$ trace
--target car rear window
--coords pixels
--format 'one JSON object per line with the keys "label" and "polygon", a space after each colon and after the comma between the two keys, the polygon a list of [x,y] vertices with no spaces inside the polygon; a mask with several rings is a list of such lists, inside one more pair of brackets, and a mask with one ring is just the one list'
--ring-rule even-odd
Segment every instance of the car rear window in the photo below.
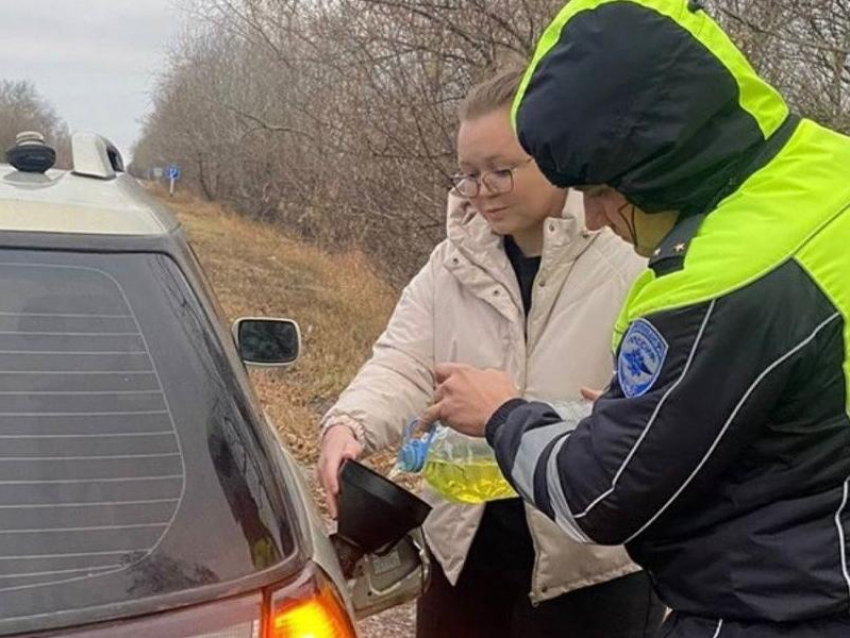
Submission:
{"label": "car rear window", "polygon": [[0,254],[0,619],[0,633],[13,630],[16,620],[151,597],[240,578],[273,565],[293,551],[293,542],[268,466],[269,461],[251,423],[251,411],[208,320],[175,262],[163,254],[98,254],[3,250]]}

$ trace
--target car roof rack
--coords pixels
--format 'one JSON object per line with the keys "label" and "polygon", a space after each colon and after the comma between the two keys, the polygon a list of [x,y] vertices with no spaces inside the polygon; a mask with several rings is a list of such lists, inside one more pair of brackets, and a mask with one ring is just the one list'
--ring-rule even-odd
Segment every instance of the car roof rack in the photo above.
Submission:
{"label": "car roof rack", "polygon": [[124,171],[123,160],[119,151],[110,141],[99,135],[92,133],[77,133],[72,136],[72,172],[77,175],[102,179],[114,179],[117,173]]}

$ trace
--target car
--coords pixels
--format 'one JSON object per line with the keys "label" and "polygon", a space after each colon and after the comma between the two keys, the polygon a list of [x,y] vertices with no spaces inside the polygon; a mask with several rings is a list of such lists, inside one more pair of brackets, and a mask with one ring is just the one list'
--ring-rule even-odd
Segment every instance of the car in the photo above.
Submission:
{"label": "car", "polygon": [[[390,525],[392,498],[370,502],[359,491],[365,485],[410,495],[358,465],[345,466],[342,498],[349,491],[347,510],[361,519],[328,537],[302,472],[278,437],[252,391],[245,365],[292,366],[302,348],[299,328],[293,320],[244,317],[228,327],[178,220],[123,169],[122,156],[106,138],[88,132],[72,136],[72,169],[52,169],[56,154],[38,133],[23,132],[0,166],[0,636],[157,637],[175,638],[343,638],[357,635],[356,619],[414,597],[424,589],[429,569],[419,526],[428,510]],[[366,525],[369,541],[342,531]]]}

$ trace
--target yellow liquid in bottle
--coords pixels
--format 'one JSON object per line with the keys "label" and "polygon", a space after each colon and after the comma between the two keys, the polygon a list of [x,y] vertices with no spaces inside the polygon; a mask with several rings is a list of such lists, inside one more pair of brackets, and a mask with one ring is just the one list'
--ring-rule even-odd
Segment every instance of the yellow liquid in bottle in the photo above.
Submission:
{"label": "yellow liquid in bottle", "polygon": [[488,501],[516,497],[516,493],[504,478],[498,465],[493,461],[483,461],[467,463],[451,463],[443,460],[431,459],[425,463],[422,473],[427,482],[439,493],[450,501],[468,504],[478,504]]}

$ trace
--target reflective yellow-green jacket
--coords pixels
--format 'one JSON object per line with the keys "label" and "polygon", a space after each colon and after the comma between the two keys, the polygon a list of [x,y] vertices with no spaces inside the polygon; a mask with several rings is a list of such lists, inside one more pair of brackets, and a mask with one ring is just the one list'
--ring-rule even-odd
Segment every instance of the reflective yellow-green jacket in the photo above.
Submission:
{"label": "reflective yellow-green jacket", "polygon": [[609,184],[647,212],[681,210],[680,220],[656,252],[623,308],[615,335],[616,376],[589,418],[568,424],[544,403],[509,402],[488,423],[487,434],[503,469],[519,492],[581,541],[625,544],[633,558],[649,571],[665,603],[703,629],[670,636],[734,636],[753,623],[762,629],[746,636],[780,636],[794,622],[847,617],[850,610],[848,479],[850,466],[850,139],[790,113],[781,96],[758,76],[716,23],[696,3],[683,0],[572,0],[544,34],[514,105],[514,121],[522,144],[553,183],[563,186]]}

